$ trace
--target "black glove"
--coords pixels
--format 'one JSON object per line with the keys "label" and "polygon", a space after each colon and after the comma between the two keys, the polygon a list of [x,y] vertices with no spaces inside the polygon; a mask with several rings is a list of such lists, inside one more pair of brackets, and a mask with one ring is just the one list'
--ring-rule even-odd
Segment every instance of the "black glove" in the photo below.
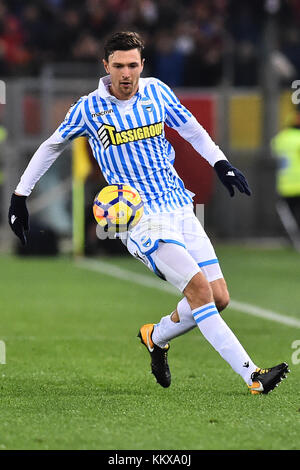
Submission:
{"label": "black glove", "polygon": [[13,193],[11,199],[11,204],[9,208],[8,219],[10,227],[20,240],[23,245],[26,245],[27,241],[26,233],[25,232],[29,230],[29,214],[26,205],[26,200],[27,196],[20,196]]}
{"label": "black glove", "polygon": [[221,182],[225,185],[229,192],[231,197],[233,197],[235,193],[234,192],[234,186],[236,186],[239,191],[248,195],[249,196],[251,195],[251,191],[249,187],[248,183],[243,173],[234,167],[226,160],[221,160],[215,163],[214,168]]}

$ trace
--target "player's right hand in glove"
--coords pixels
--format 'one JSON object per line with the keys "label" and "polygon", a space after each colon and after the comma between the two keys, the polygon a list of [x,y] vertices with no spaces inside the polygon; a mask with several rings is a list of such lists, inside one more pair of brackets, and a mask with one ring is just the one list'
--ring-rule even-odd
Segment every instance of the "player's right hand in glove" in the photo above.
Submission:
{"label": "player's right hand in glove", "polygon": [[11,199],[11,203],[9,208],[8,217],[9,224],[11,228],[16,235],[21,241],[22,245],[26,245],[27,241],[27,235],[26,233],[29,229],[29,214],[27,209],[26,202],[27,196],[17,195],[13,192]]}

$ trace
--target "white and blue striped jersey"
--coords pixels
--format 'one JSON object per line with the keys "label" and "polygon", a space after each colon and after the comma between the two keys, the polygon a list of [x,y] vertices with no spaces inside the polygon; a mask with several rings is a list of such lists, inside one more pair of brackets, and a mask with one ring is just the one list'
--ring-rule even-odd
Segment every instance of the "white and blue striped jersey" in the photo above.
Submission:
{"label": "white and blue striped jersey", "polygon": [[79,99],[70,109],[63,122],[50,138],[40,146],[26,169],[16,190],[20,194],[29,195],[36,182],[61,152],[68,141],[80,136],[87,136],[94,156],[108,184],[122,183],[131,185],[138,190],[144,203],[145,213],[170,212],[193,202],[191,193],[186,189],[183,182],[176,172],[172,163],[174,159],[174,150],[165,137],[165,124],[177,130],[182,137],[189,141],[200,154],[212,165],[217,161],[226,157],[191,113],[183,106],[170,88],[158,79],[152,78],[140,78],[138,93],[128,100],[119,100],[109,93],[110,76],[100,78],[98,89]]}

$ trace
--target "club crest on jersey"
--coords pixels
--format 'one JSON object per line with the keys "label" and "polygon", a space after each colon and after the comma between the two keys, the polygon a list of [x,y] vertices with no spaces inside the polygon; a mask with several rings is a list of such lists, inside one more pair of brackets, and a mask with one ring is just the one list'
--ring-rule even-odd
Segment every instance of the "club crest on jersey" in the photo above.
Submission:
{"label": "club crest on jersey", "polygon": [[122,131],[117,131],[115,126],[104,124],[99,128],[98,133],[100,139],[105,149],[112,145],[119,145],[142,140],[159,136],[163,133],[163,122],[158,122],[158,123],[147,125],[126,130]]}
{"label": "club crest on jersey", "polygon": [[149,104],[147,105],[143,105],[143,109],[149,113],[154,111],[154,106],[153,104]]}

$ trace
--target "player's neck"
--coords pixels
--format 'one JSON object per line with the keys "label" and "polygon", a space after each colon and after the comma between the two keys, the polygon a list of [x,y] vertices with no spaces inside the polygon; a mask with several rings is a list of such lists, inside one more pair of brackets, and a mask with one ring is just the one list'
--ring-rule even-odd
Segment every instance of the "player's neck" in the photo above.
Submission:
{"label": "player's neck", "polygon": [[116,91],[112,85],[111,86],[110,84],[109,89],[110,94],[119,100],[123,101],[130,100],[138,91],[138,86],[129,94],[128,95],[120,92],[119,93],[117,89]]}

